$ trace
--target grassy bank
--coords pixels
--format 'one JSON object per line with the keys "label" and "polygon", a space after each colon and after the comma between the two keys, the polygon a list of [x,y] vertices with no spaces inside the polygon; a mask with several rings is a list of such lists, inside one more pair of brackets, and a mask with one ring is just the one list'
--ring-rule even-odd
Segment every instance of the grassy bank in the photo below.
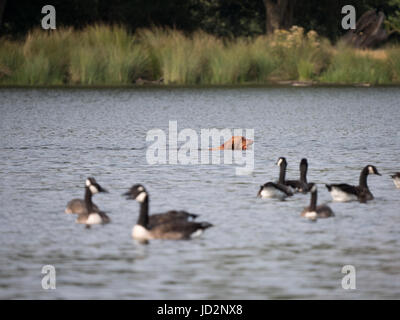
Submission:
{"label": "grassy bank", "polygon": [[326,40],[320,38],[313,30],[305,34],[302,28],[294,27],[289,31],[278,31],[273,35],[247,39],[223,40],[200,31],[187,37],[179,31],[156,29],[139,31],[132,35],[121,26],[89,26],[85,30],[59,29],[50,33],[40,29],[32,31],[23,41],[12,41],[0,38],[0,85],[123,85],[137,83],[156,82],[161,78],[164,84],[191,85],[196,84],[206,85],[255,84],[268,83],[272,81],[311,81],[323,83],[351,84],[355,83],[388,84],[400,84],[400,47],[391,47],[384,50],[364,51],[347,48],[341,45],[333,46]]}

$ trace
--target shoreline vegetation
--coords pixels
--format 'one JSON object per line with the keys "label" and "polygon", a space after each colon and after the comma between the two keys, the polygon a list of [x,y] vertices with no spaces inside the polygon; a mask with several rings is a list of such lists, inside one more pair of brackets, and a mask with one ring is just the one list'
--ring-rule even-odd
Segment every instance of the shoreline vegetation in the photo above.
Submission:
{"label": "shoreline vegetation", "polygon": [[156,28],[138,30],[132,35],[122,26],[93,25],[79,31],[70,28],[47,31],[40,29],[33,30],[21,41],[0,38],[0,86],[118,86],[141,85],[211,86],[248,85],[293,85],[298,86],[321,85],[400,85],[400,45],[390,46],[376,50],[360,50],[347,47],[340,43],[333,45],[327,39],[319,37],[315,31],[304,32],[303,28],[295,26],[288,30],[277,30],[273,35],[250,38],[222,39],[200,31],[187,35],[178,30]]}

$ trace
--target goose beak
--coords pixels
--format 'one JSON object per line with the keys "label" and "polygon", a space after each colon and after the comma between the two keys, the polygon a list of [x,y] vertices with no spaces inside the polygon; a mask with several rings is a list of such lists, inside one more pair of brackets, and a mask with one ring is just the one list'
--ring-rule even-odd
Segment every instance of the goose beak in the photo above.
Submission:
{"label": "goose beak", "polygon": [[126,197],[127,200],[133,199],[132,195],[130,191],[130,190],[122,194],[123,197]]}
{"label": "goose beak", "polygon": [[99,185],[98,188],[99,192],[105,193],[109,193],[108,190],[104,188]]}
{"label": "goose beak", "polygon": [[375,174],[379,176],[383,176],[377,171]]}

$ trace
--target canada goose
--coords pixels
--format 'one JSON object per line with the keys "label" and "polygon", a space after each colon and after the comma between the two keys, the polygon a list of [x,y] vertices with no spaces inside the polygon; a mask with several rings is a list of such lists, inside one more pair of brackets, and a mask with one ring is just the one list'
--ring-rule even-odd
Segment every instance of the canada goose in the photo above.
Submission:
{"label": "canada goose", "polygon": [[307,159],[303,158],[300,163],[299,167],[300,173],[300,180],[286,180],[284,184],[291,187],[298,192],[305,193],[306,193],[310,190],[311,186],[309,185],[312,185],[307,182],[307,176],[308,164]]}
{"label": "canada goose", "polygon": [[135,200],[140,203],[140,213],[136,224],[132,230],[132,238],[142,241],[145,241],[153,239],[169,239],[174,240],[189,239],[202,233],[206,229],[212,226],[212,224],[205,222],[198,222],[189,221],[190,218],[194,219],[198,215],[191,214],[184,211],[169,211],[163,214],[157,214],[153,216],[149,216],[149,195],[144,186],[140,184],[136,184],[131,187],[129,191],[123,194],[129,200]]}
{"label": "canada goose", "polygon": [[311,195],[310,205],[307,207],[302,211],[301,216],[312,220],[316,220],[318,218],[326,218],[334,216],[334,214],[330,207],[326,205],[321,205],[317,206],[317,187],[314,183],[310,183],[310,187]]}
{"label": "canada goose", "polygon": [[[76,214],[80,215],[84,214],[88,214],[88,212],[86,204],[85,199],[71,199],[67,204],[65,211],[65,213],[70,214]],[[94,178],[88,178],[86,181],[85,194],[85,198],[88,192],[87,188],[88,180],[91,179],[95,182],[96,182]],[[100,211],[97,205],[92,202],[93,211],[97,211],[96,212]]]}
{"label": "canada goose", "polygon": [[263,185],[261,185],[257,195],[257,197],[266,198],[277,198],[283,201],[286,197],[294,195],[290,187],[285,185],[285,178],[287,163],[285,157],[280,157],[276,163],[280,168],[280,172],[279,179],[277,183],[272,182],[268,182]]}
{"label": "canada goose", "polygon": [[367,176],[370,174],[382,175],[378,171],[376,167],[372,165],[367,165],[362,169],[359,180],[359,186],[354,186],[346,184],[325,184],[332,197],[334,201],[345,202],[349,201],[358,200],[361,202],[365,202],[374,198],[368,187],[367,182]]}
{"label": "canada goose", "polygon": [[396,188],[400,188],[400,172],[398,172],[392,175],[391,176],[396,187]]}
{"label": "canada goose", "polygon": [[90,225],[99,224],[105,224],[110,222],[110,219],[105,212],[100,211],[96,205],[96,207],[93,205],[92,198],[93,195],[100,192],[107,193],[108,191],[99,185],[94,178],[90,177],[86,179],[85,192],[84,207],[81,207],[81,213],[79,213],[77,218],[76,223],[85,224],[88,229]]}

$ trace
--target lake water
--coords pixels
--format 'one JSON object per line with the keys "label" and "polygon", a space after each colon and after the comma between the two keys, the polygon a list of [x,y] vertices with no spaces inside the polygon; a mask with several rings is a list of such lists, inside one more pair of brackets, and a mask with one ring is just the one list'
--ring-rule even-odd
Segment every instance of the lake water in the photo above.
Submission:
{"label": "lake water", "polygon": [[[167,88],[117,89],[4,89],[0,90],[0,206],[0,299],[258,299],[375,299],[400,297],[400,190],[395,188],[389,174],[400,169],[400,90],[396,88]],[[177,120],[178,129],[191,128],[198,132],[203,128],[254,128],[254,171],[236,176],[235,165],[171,165],[149,165],[146,160],[146,133],[153,128],[168,130],[169,120]],[[155,213],[173,209],[184,209],[201,215],[199,219],[215,224],[200,237],[190,241],[153,241],[145,246],[132,241],[130,234],[139,212],[138,203],[124,199],[120,194],[135,183],[144,183],[150,194],[150,212]],[[260,184],[277,179],[279,170],[275,163],[279,156],[286,156],[288,163],[287,178],[297,179],[299,161],[305,156],[309,163],[308,180],[318,183],[319,203],[328,202],[337,216],[314,223],[300,218],[300,212],[309,202],[309,195],[296,195],[284,202],[255,198]],[[111,224],[87,229],[75,222],[76,216],[64,214],[65,204],[72,198],[83,197],[85,179],[92,176],[111,193],[96,195],[94,201],[113,219]],[[345,182],[358,185],[360,170],[367,164],[375,164],[382,176],[370,175],[368,182],[375,199],[368,203],[333,203],[323,183]],[[353,265],[356,269],[356,290],[344,290],[341,286],[343,265]],[[43,265],[53,265],[56,269],[56,290],[44,290],[41,285]]]}

